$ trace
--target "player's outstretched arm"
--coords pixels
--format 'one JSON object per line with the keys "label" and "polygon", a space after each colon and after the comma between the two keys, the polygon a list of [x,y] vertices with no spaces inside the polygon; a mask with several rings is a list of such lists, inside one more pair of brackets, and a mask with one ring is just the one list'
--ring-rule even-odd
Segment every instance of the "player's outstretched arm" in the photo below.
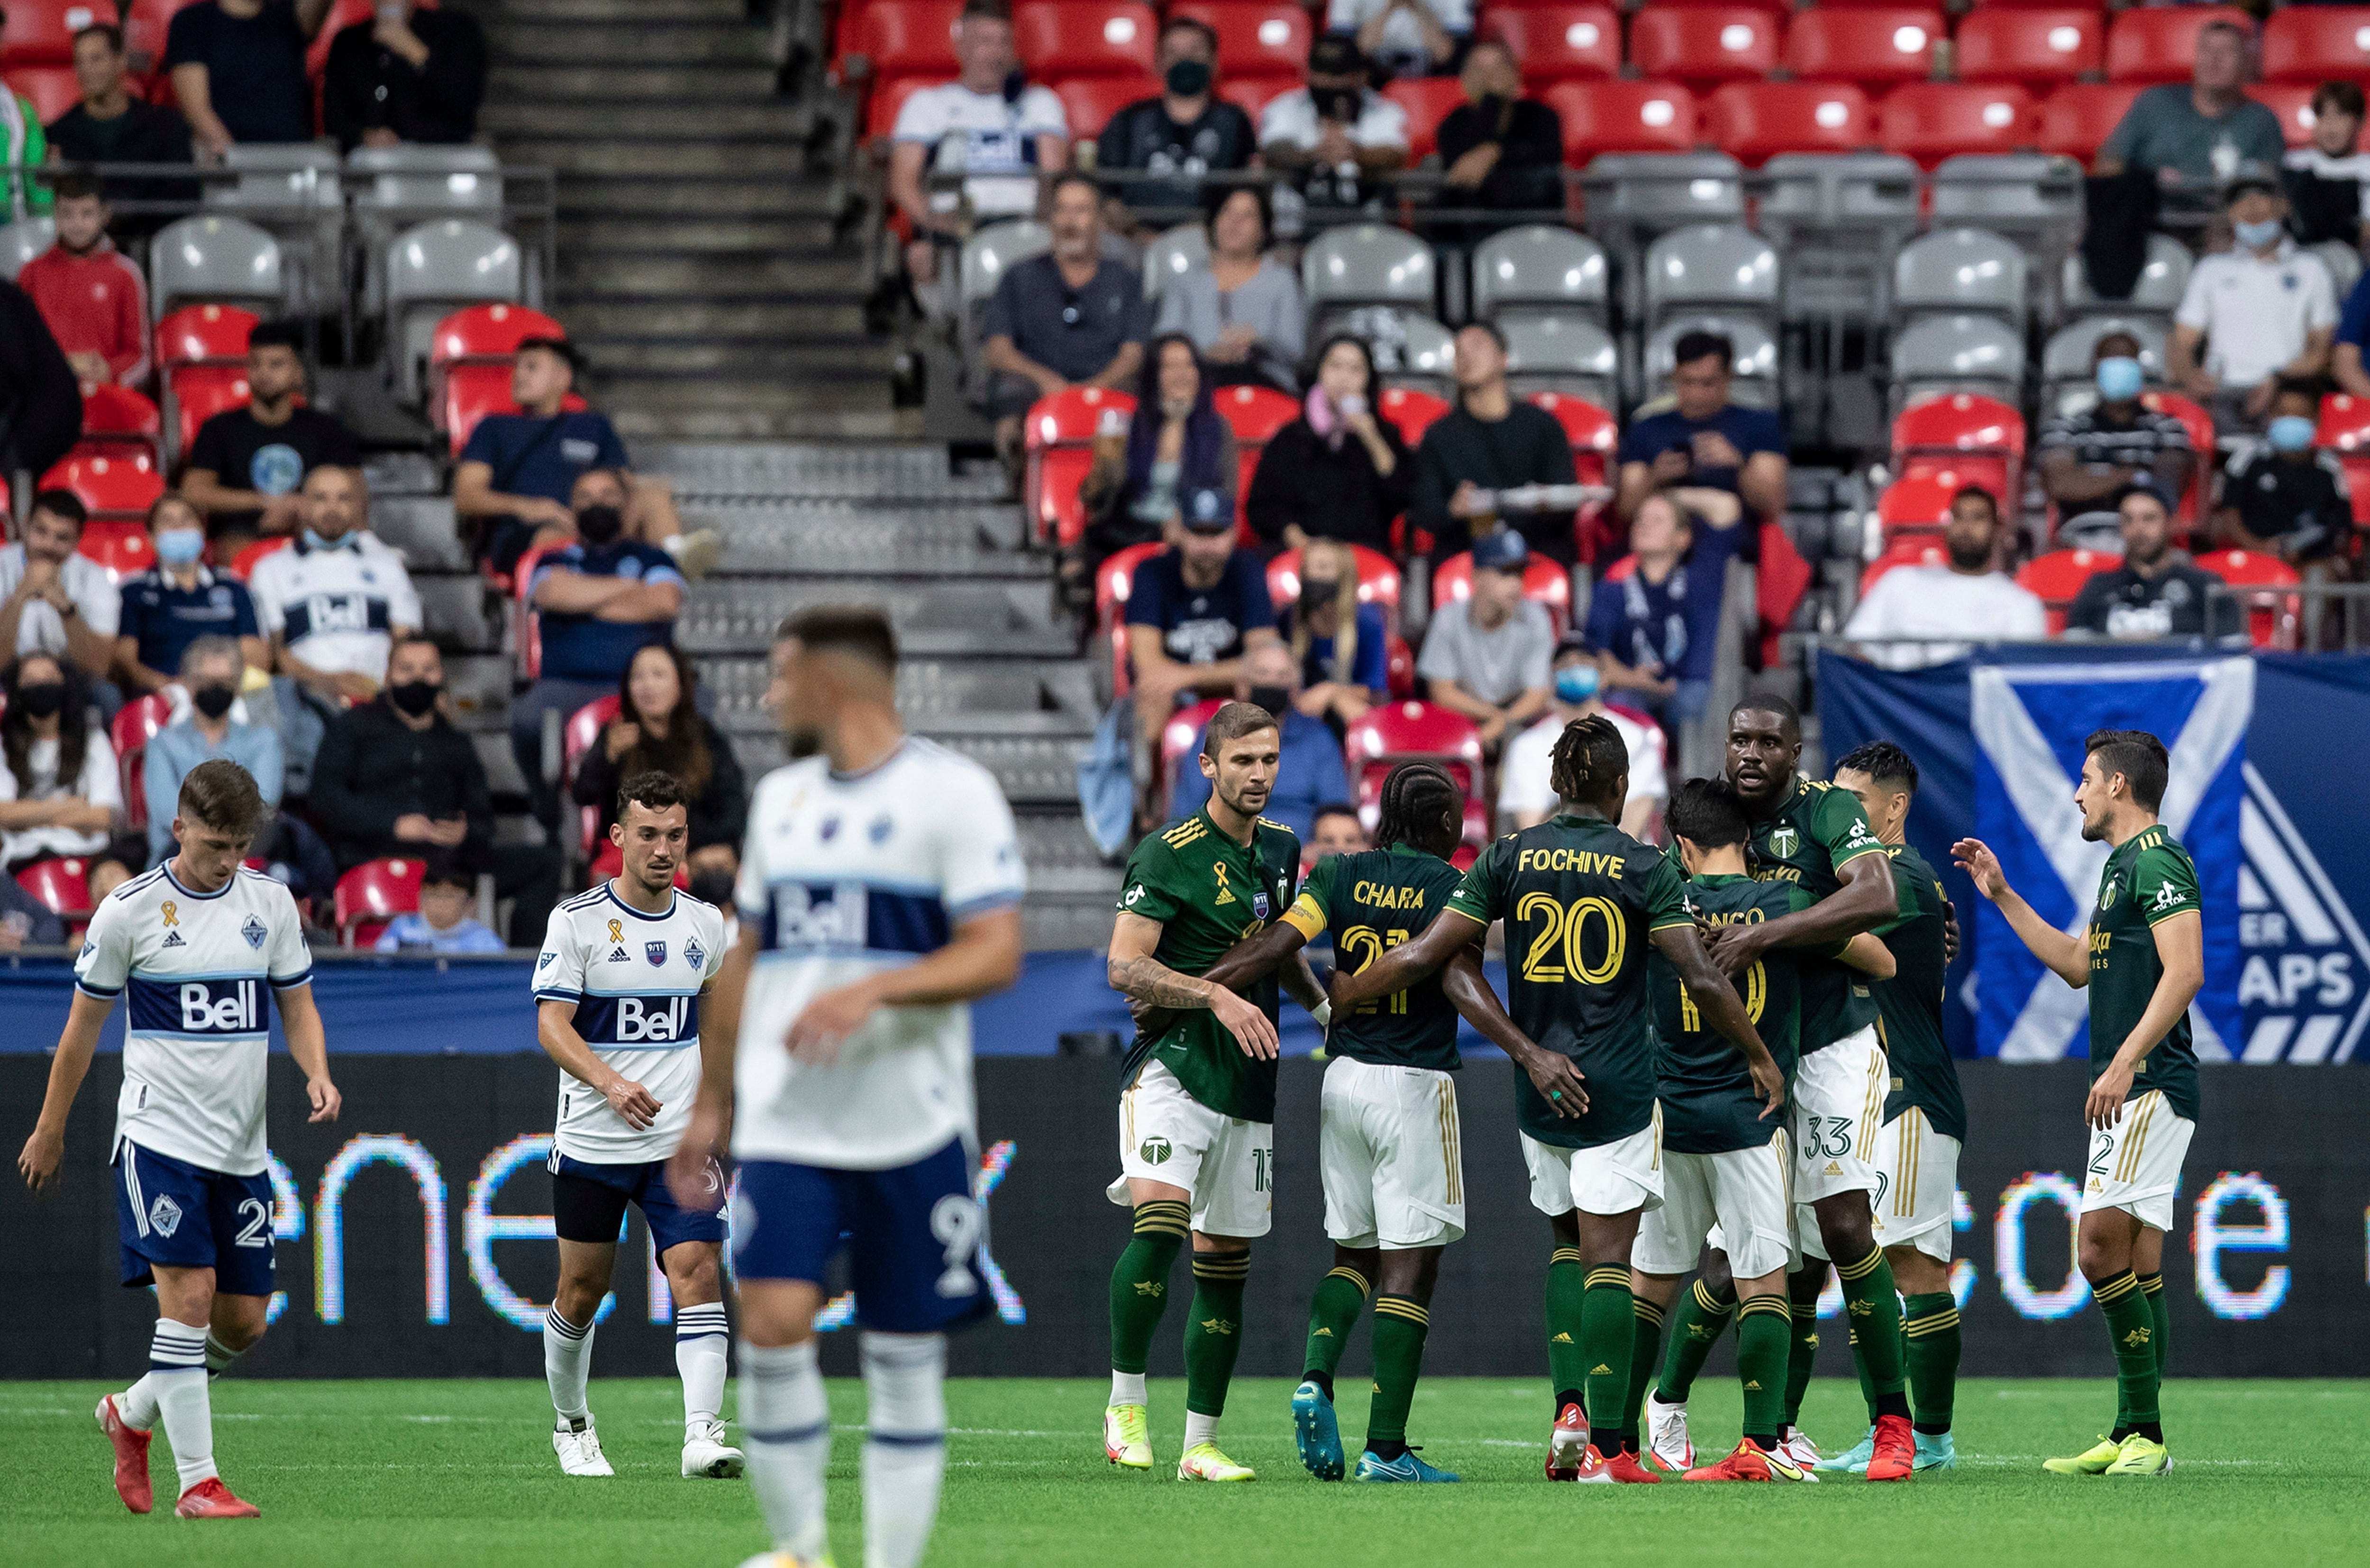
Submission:
{"label": "player's outstretched arm", "polygon": [[2092,1083],[2085,1108],[2088,1126],[2103,1130],[2115,1125],[2136,1072],[2151,1050],[2169,1034],[2199,993],[2203,980],[2202,916],[2193,910],[2163,920],[2152,928],[2152,938],[2163,970],[2146,1010],[2129,1036],[2120,1044],[2111,1066]]}
{"label": "player's outstretched arm", "polygon": [[1708,946],[1717,968],[1731,978],[1744,972],[1774,947],[1830,946],[1892,921],[1899,911],[1891,859],[1881,853],[1860,853],[1839,867],[1840,885],[1835,892],[1806,909],[1764,921],[1720,927]]}
{"label": "player's outstretched arm", "polygon": [[741,1013],[747,983],[759,939],[754,921],[742,919],[738,938],[721,960],[715,980],[702,992],[700,1040],[701,1079],[685,1133],[669,1161],[667,1177],[670,1192],[682,1196],[676,1201],[694,1207],[721,1199],[721,1192],[703,1180],[717,1151],[725,1146],[733,1107],[734,1070]]}
{"label": "player's outstretched arm", "polygon": [[1442,968],[1461,950],[1483,939],[1487,925],[1456,910],[1444,908],[1418,936],[1391,949],[1353,974],[1336,969],[1331,987],[1331,1000],[1337,1013],[1360,1002],[1404,990]]}
{"label": "player's outstretched arm", "polygon": [[1589,1104],[1583,1075],[1570,1059],[1536,1046],[1513,1021],[1486,979],[1478,941],[1459,950],[1441,971],[1443,992],[1462,1017],[1517,1064],[1557,1113],[1569,1120],[1583,1116]]}
{"label": "player's outstretched arm", "polygon": [[326,1032],[309,983],[274,991],[290,1054],[306,1076],[307,1097],[311,1106],[308,1123],[334,1122],[341,1111],[341,1095],[331,1080],[327,1061]]}
{"label": "player's outstretched arm", "polygon": [[565,1071],[603,1094],[614,1110],[636,1130],[648,1130],[664,1107],[643,1085],[625,1078],[600,1059],[571,1025],[576,1002],[547,1000],[538,1002],[538,1042],[548,1056]]}
{"label": "player's outstretched arm", "polygon": [[[1202,978],[1212,984],[1237,991],[1259,982],[1282,965],[1289,966],[1283,978],[1296,998],[1313,1013],[1325,996],[1307,969],[1304,950],[1307,938],[1289,921],[1278,921],[1237,944],[1206,970]],[[1162,1035],[1174,1020],[1175,1008],[1155,1006],[1131,995],[1131,1013],[1140,1031],[1148,1036]],[[1306,976],[1306,991],[1295,980],[1294,974]]]}
{"label": "player's outstretched arm", "polygon": [[1744,1005],[1692,925],[1674,925],[1654,930],[1649,939],[1671,963],[1706,1021],[1743,1056],[1764,1109],[1761,1119],[1766,1120],[1778,1113],[1785,1102],[1784,1078],[1756,1030]]}
{"label": "player's outstretched arm", "polygon": [[1280,1052],[1274,1026],[1260,1008],[1209,979],[1186,976],[1163,964],[1154,956],[1164,929],[1163,923],[1122,910],[1118,915],[1107,960],[1107,977],[1111,987],[1134,1001],[1170,1010],[1207,1008],[1234,1036],[1246,1054],[1259,1059],[1274,1059]]}
{"label": "player's outstretched arm", "polygon": [[91,1060],[102,1027],[114,1004],[112,997],[102,1001],[78,990],[73,997],[70,1013],[54,1054],[43,1102],[35,1127],[21,1150],[17,1166],[29,1188],[39,1193],[52,1183],[63,1159],[66,1120]]}
{"label": "player's outstretched arm", "polygon": [[1019,974],[1022,956],[1019,913],[1016,908],[999,908],[977,914],[957,924],[948,944],[910,965],[879,972],[815,996],[791,1025],[784,1042],[794,1059],[823,1064],[835,1059],[840,1045],[863,1026],[878,1008],[885,1006],[938,1006],[968,1002],[1010,987]]}
{"label": "player's outstretched arm", "polygon": [[1890,949],[1873,933],[1863,933],[1852,938],[1838,956],[1841,962],[1873,978],[1881,979],[1893,978],[1897,971],[1897,963]]}
{"label": "player's outstretched arm", "polygon": [[2045,966],[2077,990],[2088,987],[2089,976],[2086,938],[2060,931],[2040,916],[2009,885],[1996,854],[1982,841],[1971,838],[1956,841],[1952,847],[1953,860],[1969,877],[1980,894],[1996,905],[2020,940]]}

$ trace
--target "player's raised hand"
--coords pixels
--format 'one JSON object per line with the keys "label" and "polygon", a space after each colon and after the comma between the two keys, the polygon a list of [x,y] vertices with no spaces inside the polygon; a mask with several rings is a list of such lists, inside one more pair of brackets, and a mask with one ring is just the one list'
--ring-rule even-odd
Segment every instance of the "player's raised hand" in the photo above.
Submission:
{"label": "player's raised hand", "polygon": [[1223,987],[1214,987],[1209,1005],[1220,1023],[1234,1036],[1244,1053],[1255,1059],[1276,1060],[1281,1049],[1274,1026],[1261,1009]]}
{"label": "player's raised hand", "polygon": [[307,1117],[308,1124],[333,1122],[339,1118],[342,1105],[341,1094],[328,1076],[323,1075],[307,1079],[306,1091],[312,1113]]}
{"label": "player's raised hand", "polygon": [[1952,858],[1985,898],[1996,901],[2008,890],[2004,872],[1996,856],[1982,841],[1970,838],[1957,841],[1951,850]]}
{"label": "player's raised hand", "polygon": [[644,1130],[652,1126],[664,1105],[640,1083],[616,1076],[604,1088],[603,1093],[613,1109],[636,1130]]}
{"label": "player's raised hand", "polygon": [[879,1003],[869,980],[859,980],[816,994],[793,1023],[785,1037],[785,1047],[795,1060],[816,1066],[828,1066],[836,1061],[841,1044],[867,1023]]}
{"label": "player's raised hand", "polygon": [[1570,1059],[1554,1051],[1537,1048],[1520,1064],[1536,1090],[1557,1115],[1567,1119],[1579,1119],[1588,1109],[1589,1098],[1584,1087],[1584,1076]]}
{"label": "player's raised hand", "polygon": [[63,1135],[46,1132],[38,1126],[27,1139],[17,1162],[17,1167],[29,1188],[37,1193],[42,1191],[52,1184],[62,1161],[63,1149]]}

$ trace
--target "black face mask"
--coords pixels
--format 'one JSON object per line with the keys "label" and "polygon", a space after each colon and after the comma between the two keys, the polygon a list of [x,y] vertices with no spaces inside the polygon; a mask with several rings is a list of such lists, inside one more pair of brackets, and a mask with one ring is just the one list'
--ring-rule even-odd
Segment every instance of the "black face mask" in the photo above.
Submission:
{"label": "black face mask", "polygon": [[599,546],[614,542],[622,532],[624,521],[621,509],[606,505],[594,505],[581,509],[577,514],[577,526],[580,536],[589,544]]}
{"label": "black face mask", "polygon": [[1248,701],[1282,720],[1292,707],[1292,694],[1289,689],[1280,686],[1254,686],[1248,692]]}
{"label": "black face mask", "polygon": [[1312,97],[1320,119],[1346,124],[1354,123],[1361,116],[1362,100],[1360,91],[1353,87],[1334,87],[1312,90]]}
{"label": "black face mask", "polygon": [[1198,97],[1209,89],[1212,79],[1212,68],[1207,63],[1190,59],[1180,59],[1171,63],[1165,72],[1164,81],[1168,93],[1181,97]]}
{"label": "black face mask", "polygon": [[40,682],[19,686],[16,699],[29,715],[41,719],[52,717],[61,712],[64,704],[65,687],[62,682]]}
{"label": "black face mask", "polygon": [[720,909],[729,906],[735,895],[734,878],[732,873],[719,869],[700,871],[690,878],[688,890],[693,897]]}
{"label": "black face mask", "polygon": [[424,715],[433,708],[442,691],[441,683],[421,681],[406,682],[388,687],[388,696],[394,706],[400,712],[415,718]]}
{"label": "black face mask", "polygon": [[236,698],[236,689],[226,684],[208,684],[195,689],[192,693],[192,703],[199,712],[210,719],[218,719],[227,714]]}

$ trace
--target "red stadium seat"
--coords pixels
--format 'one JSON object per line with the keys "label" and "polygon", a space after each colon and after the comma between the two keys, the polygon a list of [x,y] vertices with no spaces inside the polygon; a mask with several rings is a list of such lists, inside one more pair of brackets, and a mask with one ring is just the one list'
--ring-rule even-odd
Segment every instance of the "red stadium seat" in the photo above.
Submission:
{"label": "red stadium seat", "polygon": [[[1570,586],[1569,574],[1558,562],[1534,552],[1524,570],[1524,597],[1547,607],[1559,630],[1570,623]],[[1471,591],[1472,558],[1470,551],[1455,554],[1442,561],[1433,575],[1432,589],[1433,608],[1468,598]]]}
{"label": "red stadium seat", "polygon": [[1123,392],[1087,387],[1070,389],[1037,402],[1024,421],[1024,443],[1027,458],[1024,489],[1030,516],[1035,519],[1041,538],[1067,546],[1082,538],[1087,521],[1077,494],[1092,464],[1092,443],[1105,412],[1114,412],[1123,420],[1133,416],[1136,399]]}
{"label": "red stadium seat", "polygon": [[1416,658],[1413,650],[1405,639],[1395,635],[1389,640],[1386,661],[1387,695],[1394,701],[1404,701],[1413,697],[1416,686]]}
{"label": "red stadium seat", "polygon": [[2196,526],[2204,516],[2204,505],[2215,477],[2212,456],[2216,451],[2217,435],[2212,416],[2201,406],[2180,395],[2166,392],[2146,392],[2139,401],[2149,410],[2172,415],[2181,422],[2197,460],[2192,464],[2190,477],[2178,509],[2178,521],[2184,532]]}
{"label": "red stadium seat", "polygon": [[1518,63],[1524,81],[1533,85],[1561,81],[1610,79],[1618,76],[1622,64],[1622,36],[1617,14],[1605,6],[1560,4],[1491,10],[1482,22],[1482,33],[1506,44]]}
{"label": "red stadium seat", "polygon": [[1987,6],[1973,10],[1961,18],[1955,37],[1955,75],[1964,83],[2016,84],[2040,92],[2100,70],[2103,55],[2105,27],[2103,15],[2096,9],[2030,9]]}
{"label": "red stadium seat", "polygon": [[[585,755],[601,741],[604,730],[618,717],[622,705],[619,696],[612,692],[583,705],[569,715],[562,730],[562,760],[559,790],[564,797],[572,798],[573,781]],[[579,807],[579,853],[589,862],[595,853],[602,813],[598,807]]]}
{"label": "red stadium seat", "polygon": [[390,858],[368,861],[345,873],[337,883],[333,898],[334,921],[344,947],[369,946],[397,915],[418,911],[426,862],[416,858]]}
{"label": "red stadium seat", "polygon": [[1168,548],[1165,543],[1156,541],[1124,548],[1106,559],[1098,571],[1096,580],[1097,624],[1112,649],[1113,696],[1124,696],[1131,686],[1124,610],[1132,591],[1133,573],[1142,564]]}
{"label": "red stadium seat", "polygon": [[1420,161],[1436,150],[1438,128],[1444,119],[1465,102],[1461,83],[1451,77],[1431,77],[1397,80],[1387,85],[1383,95],[1400,105],[1406,112],[1410,161]]}
{"label": "red stadium seat", "polygon": [[1796,83],[1733,83],[1718,89],[1706,100],[1704,120],[1706,140],[1744,164],[1754,166],[1781,153],[1847,153],[1867,147],[1876,139],[1868,97],[1858,87],[1846,84]]}
{"label": "red stadium seat", "polygon": [[1073,143],[1098,137],[1113,115],[1138,100],[1160,97],[1163,89],[1157,78],[1145,75],[1081,77],[1064,80],[1053,90],[1063,106]]}
{"label": "red stadium seat", "polygon": [[2056,635],[2065,630],[2066,612],[2085,583],[2095,574],[2119,569],[2123,558],[2120,555],[2078,549],[2060,549],[2034,557],[2015,574],[2017,582],[2044,601],[2049,635]]}
{"label": "red stadium seat", "polygon": [[530,681],[539,678],[541,655],[539,617],[532,600],[535,572],[543,556],[558,546],[545,544],[531,544],[513,567],[512,578],[514,643],[521,674]]}
{"label": "red stadium seat", "polygon": [[1144,0],[1037,0],[1016,6],[1013,15],[1016,46],[1023,65],[1039,80],[1114,75],[1133,78],[1153,73],[1158,21]]}
{"label": "red stadium seat", "polygon": [[1915,480],[1930,480],[1948,486],[1953,492],[1969,485],[1983,488],[2006,509],[2011,500],[2010,462],[2006,456],[1996,453],[1947,452],[1913,454],[1903,457],[1895,484]]}
{"label": "red stadium seat", "polygon": [[77,106],[81,96],[78,81],[71,66],[50,64],[9,67],[6,74],[7,86],[31,102],[36,116],[43,121],[54,120]]}
{"label": "red stadium seat", "polygon": [[246,405],[251,397],[243,362],[183,365],[167,372],[167,402],[172,413],[170,428],[177,452],[187,453],[202,422],[218,413]]}
{"label": "red stadium seat", "polygon": [[1998,452],[2020,459],[2026,449],[2026,431],[2022,416],[2009,405],[1974,394],[1945,394],[1920,401],[1903,411],[1893,422],[1892,445],[1896,455],[1920,452]]}
{"label": "red stadium seat", "polygon": [[1879,498],[1878,517],[1889,550],[1902,534],[1929,534],[1942,528],[1947,522],[1950,501],[1959,486],[1931,472],[1896,478]]}
{"label": "red stadium seat", "polygon": [[2323,397],[2316,444],[2334,450],[2343,465],[2357,526],[2370,529],[2370,400],[2336,393]]}
{"label": "red stadium seat", "polygon": [[[1385,611],[1386,622],[1396,628],[1402,588],[1400,569],[1387,555],[1365,546],[1352,545],[1358,570],[1357,602],[1375,604]],[[1302,551],[1288,550],[1279,553],[1267,566],[1267,581],[1272,603],[1285,605],[1298,601]]]}
{"label": "red stadium seat", "polygon": [[1798,12],[1788,28],[1783,62],[1796,78],[1806,81],[1849,82],[1870,86],[1927,79],[1931,74],[1935,44],[1949,36],[1939,9],[1889,6]]}
{"label": "red stadium seat", "polygon": [[95,908],[87,884],[91,862],[82,857],[66,857],[35,863],[17,873],[15,879],[22,890],[75,931],[87,924]]}
{"label": "red stadium seat", "polygon": [[856,12],[855,53],[862,58],[864,69],[876,85],[899,77],[914,77],[926,83],[950,81],[960,72],[952,39],[961,8],[961,0],[870,0]]}
{"label": "red stadium seat", "polygon": [[1891,542],[1883,553],[1865,567],[1858,588],[1858,595],[1864,599],[1876,582],[1889,572],[1904,566],[1932,566],[1948,564],[1948,550],[1941,543],[1927,537],[1912,537]]}
{"label": "red stadium seat", "polygon": [[128,829],[144,830],[148,822],[144,782],[144,748],[170,722],[174,706],[170,698],[160,693],[133,698],[117,714],[109,732],[118,762]]}
{"label": "red stadium seat", "polygon": [[2141,90],[2137,86],[2077,84],[2059,87],[2041,104],[2040,147],[2043,153],[2072,157],[2087,164],[2111,133]]}
{"label": "red stadium seat", "polygon": [[[2272,555],[2242,550],[2223,550],[2195,556],[2196,565],[2235,587],[2271,589],[2295,586],[2301,579],[2295,568]],[[2250,637],[2255,647],[2294,647],[2301,606],[2300,596],[2264,592],[2247,595]]]}
{"label": "red stadium seat", "polygon": [[2260,50],[2264,80],[2311,85],[2332,79],[2360,80],[2370,74],[2370,6],[2292,6],[2272,13],[2264,28]]}
{"label": "red stadium seat", "polygon": [[865,97],[866,109],[865,137],[869,142],[885,143],[892,136],[897,118],[907,99],[915,92],[938,84],[939,79],[925,76],[903,76],[875,83]]}
{"label": "red stadium seat", "polygon": [[1219,87],[1219,97],[1245,109],[1256,125],[1266,107],[1276,97],[1298,88],[1303,83],[1297,76],[1265,76],[1248,78],[1222,77]]}
{"label": "red stadium seat", "polygon": [[2255,25],[2247,13],[2233,6],[2182,6],[2159,7],[2145,6],[2119,11],[2109,30],[2103,63],[2109,82],[2151,84],[2190,81],[2193,74],[2198,33],[2211,21],[2233,22],[2252,38]]}
{"label": "red stadium seat", "polygon": [[1618,424],[1609,412],[1577,395],[1547,392],[1532,395],[1528,401],[1552,414],[1563,425],[1573,453],[1578,482],[1583,485],[1605,484],[1608,466],[1618,443]]}
{"label": "red stadium seat", "polygon": [[1558,112],[1562,121],[1567,165],[1579,168],[1597,155],[1687,152],[1696,145],[1698,110],[1694,95],[1676,82],[1616,81],[1598,83],[1563,83],[1548,88],[1538,97]]}
{"label": "red stadium seat", "polygon": [[129,452],[70,456],[41,476],[40,488],[61,487],[74,491],[95,518],[126,518],[142,521],[149,507],[165,491],[164,480],[155,458],[144,450]]}
{"label": "red stadium seat", "polygon": [[1643,77],[1676,81],[1699,91],[1731,80],[1763,80],[1778,65],[1782,30],[1780,17],[1768,10],[1742,5],[1655,5],[1636,12],[1631,21],[1628,59]]}
{"label": "red stadium seat", "polygon": [[83,431],[75,450],[98,455],[130,451],[158,456],[163,420],[155,404],[135,390],[114,383],[89,385],[83,394]]}
{"label": "red stadium seat", "polygon": [[1204,700],[1177,710],[1162,729],[1156,799],[1165,810],[1177,769],[1195,749],[1202,728],[1228,699],[1216,698]]}
{"label": "red stadium seat", "polygon": [[1885,151],[1911,157],[1928,170],[1953,155],[2008,154],[2034,146],[2038,134],[2038,114],[2032,99],[2023,87],[2010,85],[1982,86],[1923,82],[1898,86],[1884,97],[1877,109],[1880,144]]}
{"label": "red stadium seat", "polygon": [[154,347],[158,364],[167,367],[211,362],[245,362],[249,337],[260,319],[254,313],[216,303],[177,308],[157,323]]}
{"label": "red stadium seat", "polygon": [[1448,412],[1448,403],[1433,395],[1416,389],[1391,387],[1385,391],[1380,401],[1380,412],[1398,428],[1403,440],[1411,451],[1420,445],[1424,434],[1432,423]]}
{"label": "red stadium seat", "polygon": [[2316,117],[2310,106],[2316,85],[2294,83],[2259,83],[2247,87],[2248,96],[2272,110],[2281,123],[2285,145],[2293,149],[2311,144]]}
{"label": "red stadium seat", "polygon": [[1271,387],[1246,384],[1217,388],[1213,398],[1218,412],[1227,422],[1238,443],[1262,445],[1302,413],[1301,401]]}
{"label": "red stadium seat", "polygon": [[293,542],[291,536],[280,536],[259,540],[242,548],[234,558],[227,568],[230,575],[242,582],[248,580],[256,566],[265,557],[289,546]]}
{"label": "red stadium seat", "polygon": [[13,0],[6,7],[6,31],[0,38],[0,66],[7,67],[12,86],[18,84],[18,67],[32,65],[72,65],[74,35],[83,28],[100,23],[120,23],[120,13],[114,0]]}
{"label": "red stadium seat", "polygon": [[553,317],[526,306],[504,303],[469,306],[443,317],[433,329],[429,361],[431,371],[441,366],[475,360],[499,360],[508,364],[523,340],[533,338],[566,338],[566,329]]}
{"label": "red stadium seat", "polygon": [[1416,757],[1436,760],[1445,765],[1469,796],[1478,791],[1482,778],[1483,752],[1478,732],[1468,718],[1429,703],[1410,702],[1378,704],[1347,728],[1345,751],[1353,782],[1363,786],[1370,775],[1377,783],[1396,762]]}
{"label": "red stadium seat", "polygon": [[128,518],[104,518],[94,516],[86,524],[76,552],[104,567],[112,582],[119,585],[151,569],[156,564],[153,545],[142,521]]}
{"label": "red stadium seat", "polygon": [[1304,71],[1312,39],[1309,12],[1288,0],[1182,0],[1167,7],[1168,19],[1200,19],[1217,34],[1219,69],[1222,79],[1276,77],[1296,80]]}

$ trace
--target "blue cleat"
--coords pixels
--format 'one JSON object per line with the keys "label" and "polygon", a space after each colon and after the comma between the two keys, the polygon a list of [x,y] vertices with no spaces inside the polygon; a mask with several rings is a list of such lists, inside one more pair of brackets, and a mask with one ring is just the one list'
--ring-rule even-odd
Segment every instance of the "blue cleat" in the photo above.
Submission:
{"label": "blue cleat", "polygon": [[1865,1474],[1870,1463],[1874,1449],[1874,1429],[1872,1425],[1866,1436],[1852,1448],[1845,1452],[1819,1459],[1813,1467],[1819,1472]]}
{"label": "blue cleat", "polygon": [[1355,1480],[1362,1482],[1455,1483],[1461,1480],[1458,1475],[1439,1469],[1423,1461],[1411,1448],[1396,1459],[1385,1460],[1371,1452],[1362,1452],[1357,1463]]}
{"label": "blue cleat", "polygon": [[1916,1432],[1913,1471],[1923,1471],[1930,1470],[1956,1470],[1954,1440],[1951,1433],[1933,1434]]}
{"label": "blue cleat", "polygon": [[1304,1381],[1295,1391],[1292,1402],[1295,1446],[1300,1463],[1319,1481],[1337,1482],[1344,1478],[1346,1464],[1332,1401],[1312,1381]]}

